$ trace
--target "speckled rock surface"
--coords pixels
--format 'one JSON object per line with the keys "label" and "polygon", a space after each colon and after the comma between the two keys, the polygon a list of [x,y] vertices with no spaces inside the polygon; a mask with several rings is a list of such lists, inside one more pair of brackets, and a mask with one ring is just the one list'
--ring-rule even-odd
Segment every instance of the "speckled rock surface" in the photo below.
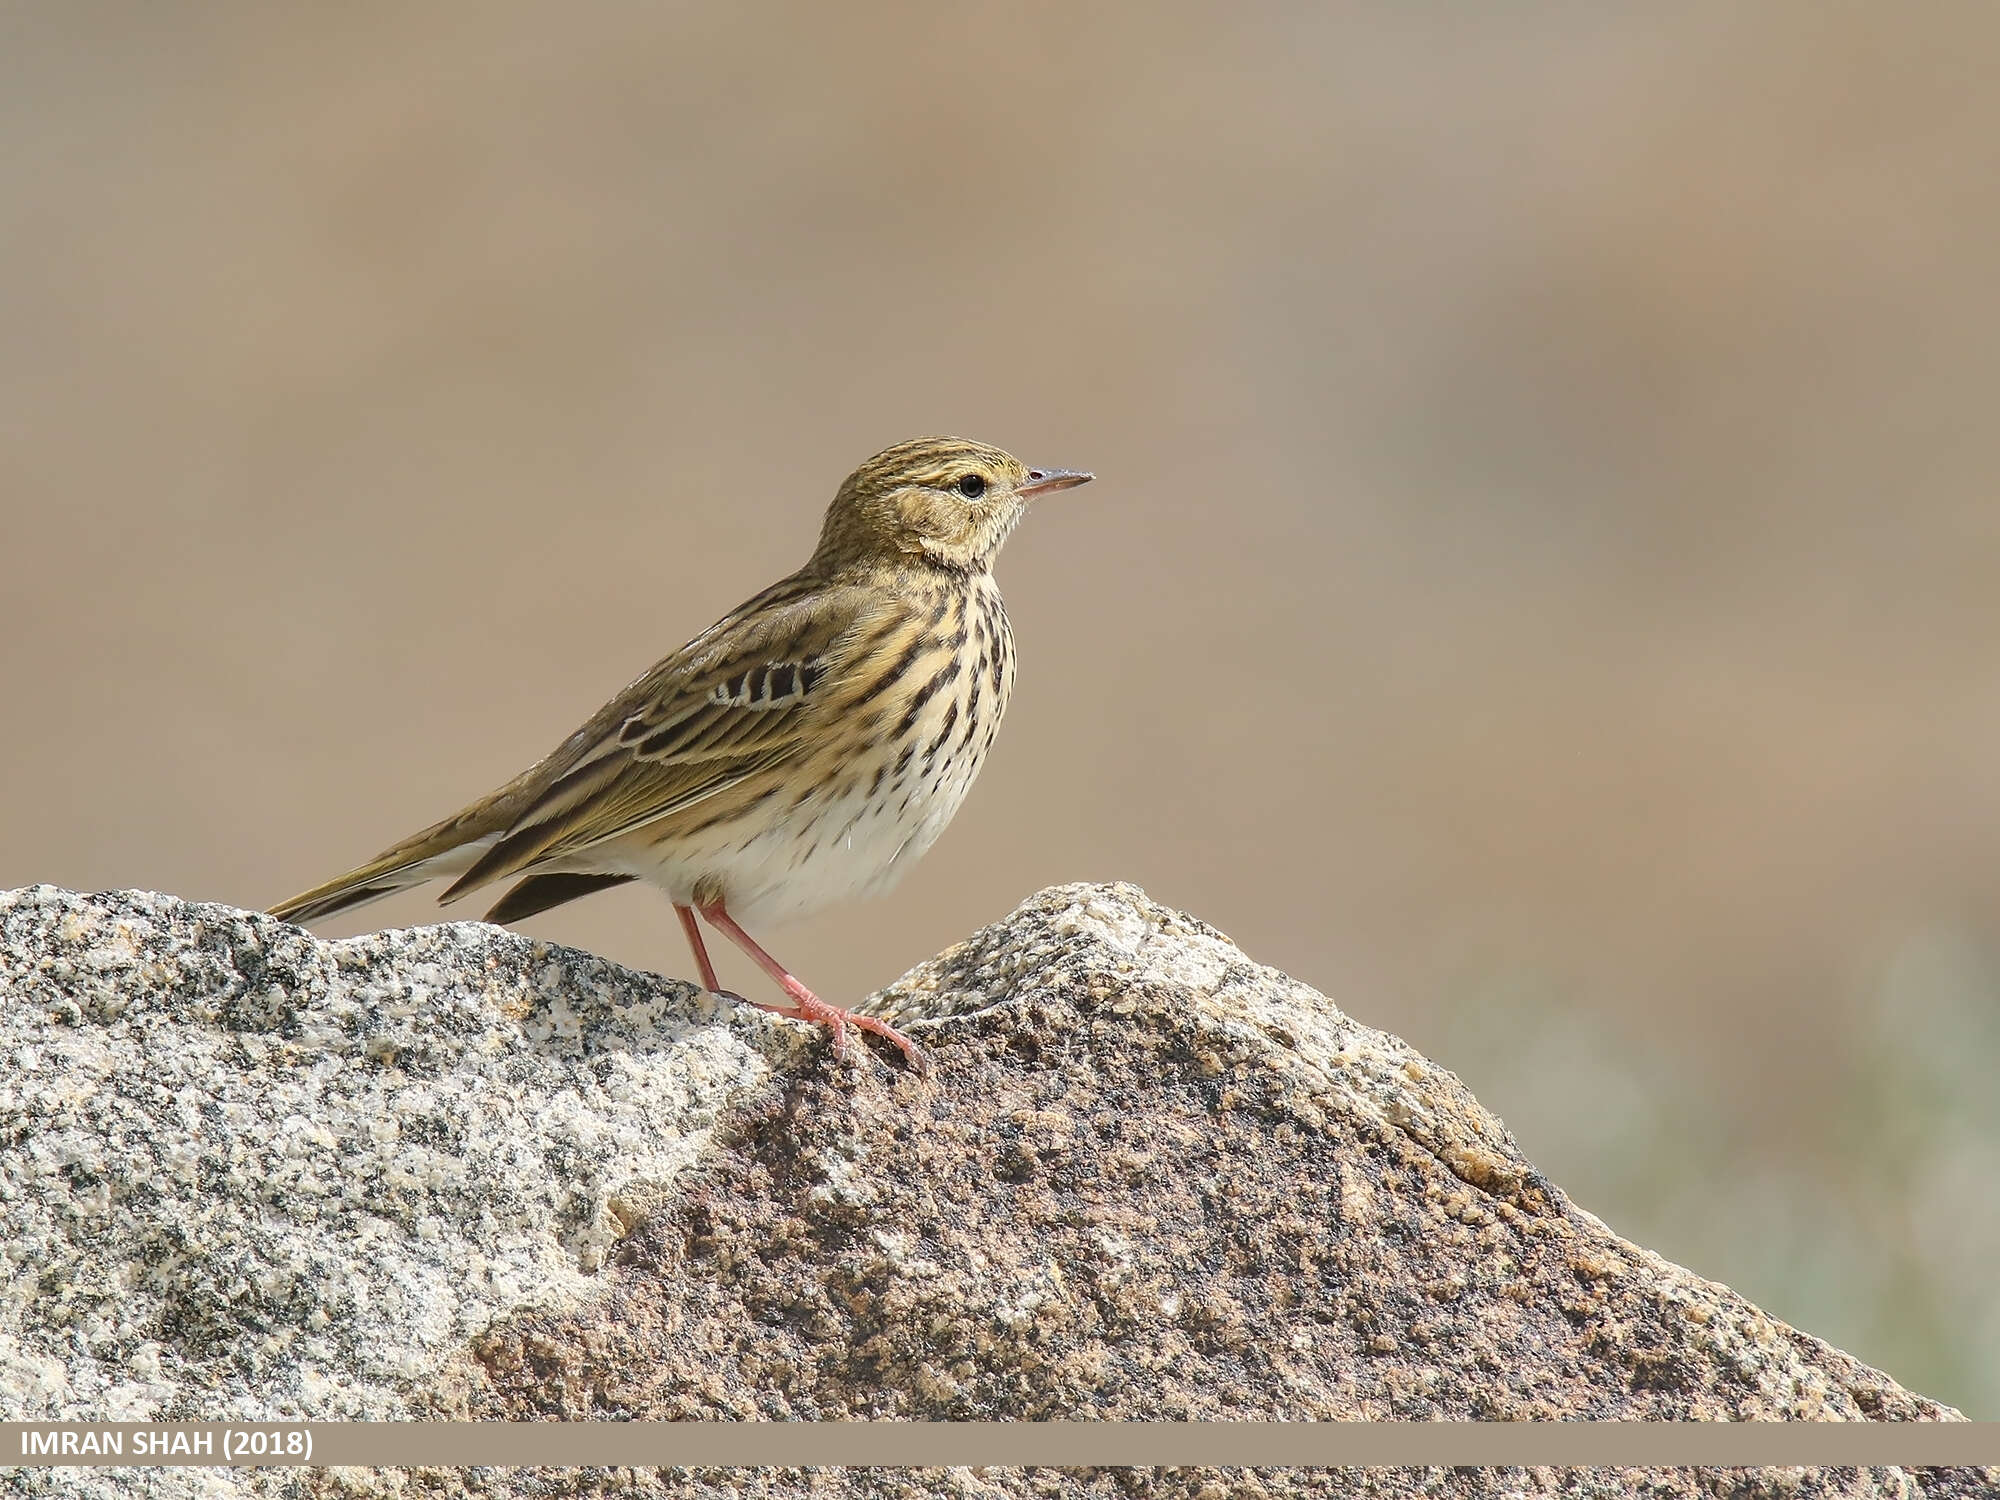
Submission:
{"label": "speckled rock surface", "polygon": [[[0,1334],[0,1395],[11,1414],[219,1414],[230,1401],[305,1416],[376,1412],[463,1418],[1619,1418],[1952,1420],[1958,1415],[1609,1231],[1542,1177],[1452,1075],[1130,886],[1049,889],[876,997],[933,1052],[928,1082],[882,1060],[842,1069],[803,1028],[492,928],[458,925],[325,945],[268,919],[146,896],[76,897],[42,888],[0,899],[7,1048],[33,1057],[0,1085],[0,1191],[9,1244],[46,1247],[11,1278]],[[1218,1470],[1140,1471],[663,1471],[281,1472],[229,1481],[274,1494],[1262,1495],[1985,1494],[1997,1476],[1977,1471]]]}
{"label": "speckled rock surface", "polygon": [[516,1308],[579,1305],[593,1295],[606,1252],[638,1217],[637,1204],[696,1161],[723,1105],[770,1078],[772,1061],[697,988],[638,977],[587,956],[465,923],[328,944],[267,917],[142,893],[85,897],[43,886],[0,898],[0,1408],[12,1420],[407,1418],[424,1410],[470,1340]]}

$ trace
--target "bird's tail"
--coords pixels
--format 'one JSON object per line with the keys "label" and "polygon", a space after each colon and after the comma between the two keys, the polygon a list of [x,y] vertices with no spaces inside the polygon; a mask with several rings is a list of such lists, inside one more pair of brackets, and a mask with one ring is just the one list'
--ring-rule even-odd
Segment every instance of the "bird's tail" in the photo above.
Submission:
{"label": "bird's tail", "polygon": [[367,863],[271,907],[268,914],[301,925],[363,905],[438,878],[462,873],[497,839],[499,830],[482,826],[490,820],[486,804],[476,805],[395,845]]}

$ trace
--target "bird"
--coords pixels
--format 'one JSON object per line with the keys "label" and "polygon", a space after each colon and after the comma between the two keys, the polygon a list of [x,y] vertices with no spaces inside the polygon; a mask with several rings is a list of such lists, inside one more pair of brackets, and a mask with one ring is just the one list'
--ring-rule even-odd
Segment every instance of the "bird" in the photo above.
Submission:
{"label": "bird", "polygon": [[885,892],[937,840],[960,806],[989,751],[1015,684],[1013,634],[992,565],[1032,502],[1093,480],[1089,471],[1028,467],[1004,450],[958,437],[927,437],[892,445],[861,464],[833,495],[811,558],[794,573],[758,593],[629,684],[539,762],[504,785],[352,870],[269,908],[272,916],[304,925],[440,878],[442,905],[505,879],[515,882],[486,913],[486,921],[509,924],[598,891],[642,880],[663,889],[673,904],[705,989],[724,996],[703,940],[703,922],[739,946],[781,989],[784,1000],[748,1003],[828,1028],[837,1060],[851,1060],[851,1027],[891,1042],[918,1073],[930,1072],[924,1052],[886,1021],[823,1001],[745,930],[800,918],[840,901]]}

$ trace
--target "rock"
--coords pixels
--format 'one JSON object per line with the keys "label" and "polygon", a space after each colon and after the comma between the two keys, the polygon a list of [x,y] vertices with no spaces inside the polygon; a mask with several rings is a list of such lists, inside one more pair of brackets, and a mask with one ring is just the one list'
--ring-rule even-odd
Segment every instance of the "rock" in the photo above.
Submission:
{"label": "rock", "polygon": [[[44,886],[1,896],[0,1221],[8,1264],[0,1316],[0,1410],[8,1420],[1505,1418],[1958,1420],[1958,1414],[1614,1234],[1542,1176],[1454,1076],[1129,885],[1054,887],[871,1001],[931,1049],[937,1076],[925,1082],[878,1054],[843,1069],[809,1028],[494,927],[461,923],[328,943],[264,916],[143,893],[82,896]],[[1628,1478],[1577,1471],[1391,1471],[1352,1471],[1189,1471],[1189,1493],[1625,1493]],[[1786,1494],[1983,1493],[1991,1474],[1792,1470]],[[487,1470],[478,1494],[666,1493],[701,1476]],[[969,1488],[940,1471],[910,1493],[1112,1494],[1106,1473],[990,1469]],[[239,1473],[227,1494],[283,1483],[339,1493],[445,1493],[420,1474]],[[827,1493],[832,1472],[753,1470],[728,1481],[748,1493]],[[1725,1475],[1643,1470],[1651,1494],[1731,1493]]]}
{"label": "rock", "polygon": [[87,898],[44,887],[0,897],[0,977],[7,1072],[0,1084],[0,1246],[7,1289],[0,1335],[0,1393],[10,1417],[91,1420],[264,1418],[407,1419],[435,1405],[439,1378],[464,1366],[467,1344],[517,1308],[581,1305],[593,1295],[607,1249],[626,1234],[649,1187],[670,1183],[698,1159],[726,1103],[772,1078],[772,1027],[727,1024],[697,987],[631,975],[595,958],[465,923],[329,944],[264,916],[137,892]]}

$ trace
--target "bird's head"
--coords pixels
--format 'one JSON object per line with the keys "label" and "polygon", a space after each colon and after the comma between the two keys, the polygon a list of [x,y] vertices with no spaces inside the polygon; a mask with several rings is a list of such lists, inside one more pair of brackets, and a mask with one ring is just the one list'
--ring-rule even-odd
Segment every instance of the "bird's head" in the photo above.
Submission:
{"label": "bird's head", "polygon": [[985,572],[1032,499],[1090,481],[1088,472],[1028,467],[1004,451],[959,437],[920,438],[888,448],[861,465],[842,485],[826,515],[814,563],[828,569],[852,564],[925,562],[959,572]]}

